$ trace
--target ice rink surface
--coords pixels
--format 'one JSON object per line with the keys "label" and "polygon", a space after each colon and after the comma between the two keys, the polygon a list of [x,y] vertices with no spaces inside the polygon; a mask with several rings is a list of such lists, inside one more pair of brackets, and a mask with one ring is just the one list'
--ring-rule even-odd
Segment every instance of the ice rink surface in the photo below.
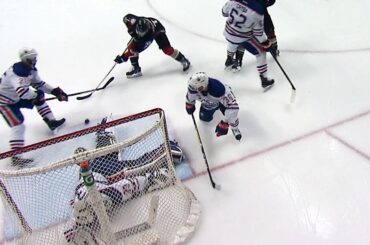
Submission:
{"label": "ice rink surface", "polygon": [[[280,0],[269,9],[275,25],[281,55],[278,59],[298,90],[295,103],[289,103],[291,87],[272,57],[268,57],[269,75],[276,80],[276,86],[262,94],[254,57],[246,53],[242,70],[235,74],[224,70],[226,55],[226,43],[222,35],[225,20],[220,13],[225,1],[131,0],[83,0],[75,1],[37,0],[1,0],[0,5],[0,70],[4,71],[17,60],[18,49],[25,46],[33,47],[39,52],[38,67],[41,77],[50,84],[61,87],[68,93],[95,88],[114,63],[115,56],[124,50],[129,38],[121,18],[128,13],[158,18],[166,28],[171,44],[187,56],[193,65],[188,75],[183,73],[181,65],[165,55],[154,44],[139,57],[144,77],[128,80],[124,73],[131,68],[129,63],[117,65],[111,74],[116,78],[108,88],[83,101],[78,101],[72,97],[68,103],[53,101],[49,104],[57,118],[65,117],[67,121],[61,133],[83,125],[85,118],[96,119],[109,115],[124,116],[157,107],[164,108],[170,128],[188,156],[194,176],[184,182],[190,187],[202,204],[202,215],[199,227],[188,244],[222,245],[228,244],[279,245],[365,245],[370,244],[370,69],[370,24],[363,20],[370,8],[370,2],[362,0],[354,1],[314,0],[305,2]],[[185,112],[186,83],[190,74],[198,71],[204,71],[230,85],[233,89],[240,107],[240,129],[243,135],[242,142],[237,142],[231,134],[220,138],[215,138],[214,129],[221,118],[220,113],[209,125],[197,121],[215,182],[222,185],[222,191],[213,190],[210,185],[202,155],[191,118]],[[26,121],[26,143],[30,144],[52,137],[37,112],[24,110]],[[0,152],[7,151],[10,131],[4,120],[0,120]]]}

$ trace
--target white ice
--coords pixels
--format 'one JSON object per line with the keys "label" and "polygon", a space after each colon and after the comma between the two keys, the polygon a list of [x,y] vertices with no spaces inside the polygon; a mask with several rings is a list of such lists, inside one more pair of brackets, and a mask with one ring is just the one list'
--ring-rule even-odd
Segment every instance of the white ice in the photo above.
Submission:
{"label": "white ice", "polygon": [[[195,175],[184,183],[193,190],[201,203],[203,211],[199,227],[188,244],[197,244],[312,245],[370,245],[370,84],[370,25],[366,19],[370,5],[370,1],[330,0],[296,1],[280,0],[269,9],[275,24],[281,55],[279,60],[297,89],[296,103],[289,104],[291,87],[272,57],[268,59],[270,76],[276,80],[276,86],[266,93],[262,93],[253,55],[246,54],[242,71],[235,74],[224,71],[226,44],[222,35],[225,19],[220,15],[224,1],[137,0],[66,0],[62,1],[50,0],[1,0],[0,5],[0,70],[4,71],[17,60],[17,51],[24,46],[34,47],[39,53],[38,68],[43,79],[51,84],[60,86],[68,93],[94,88],[113,65],[113,58],[124,50],[129,38],[121,18],[128,13],[156,17],[165,25],[171,44],[185,54],[193,64],[189,74],[183,74],[179,64],[159,51],[155,43],[139,57],[144,77],[130,80],[125,78],[125,72],[131,67],[128,63],[117,65],[112,74],[116,79],[106,90],[98,92],[85,101],[78,101],[72,97],[68,103],[53,101],[49,103],[57,118],[67,118],[66,130],[83,124],[85,118],[95,119],[110,115],[124,116],[157,107],[164,108],[170,126],[187,154]],[[223,187],[221,191],[212,190],[191,118],[185,112],[186,81],[190,74],[201,70],[232,86],[240,106],[240,129],[244,137],[239,144],[230,134],[221,138],[215,138],[214,128],[222,116],[218,114],[210,124],[198,123],[214,180]],[[36,111],[26,111],[26,142],[30,144],[52,137]],[[4,120],[0,120],[0,152],[7,151],[10,131]]]}

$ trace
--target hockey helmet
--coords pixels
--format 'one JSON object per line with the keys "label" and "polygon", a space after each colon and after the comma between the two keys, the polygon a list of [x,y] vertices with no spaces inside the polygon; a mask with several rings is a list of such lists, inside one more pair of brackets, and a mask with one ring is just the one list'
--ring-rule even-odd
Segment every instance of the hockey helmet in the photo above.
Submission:
{"label": "hockey helmet", "polygon": [[75,149],[74,154],[77,154],[87,151],[86,148],[82,147],[79,147]]}
{"label": "hockey helmet", "polygon": [[30,66],[34,67],[36,65],[37,59],[38,54],[35,49],[27,48],[26,47],[19,50],[19,57],[22,62]]}
{"label": "hockey helmet", "polygon": [[150,24],[148,20],[144,18],[140,18],[137,23],[136,28],[135,30],[137,34],[139,37],[143,37],[148,31],[150,27]]}
{"label": "hockey helmet", "polygon": [[189,78],[188,83],[189,87],[197,91],[201,91],[202,90],[208,86],[208,77],[206,73],[204,72],[198,72],[194,74]]}

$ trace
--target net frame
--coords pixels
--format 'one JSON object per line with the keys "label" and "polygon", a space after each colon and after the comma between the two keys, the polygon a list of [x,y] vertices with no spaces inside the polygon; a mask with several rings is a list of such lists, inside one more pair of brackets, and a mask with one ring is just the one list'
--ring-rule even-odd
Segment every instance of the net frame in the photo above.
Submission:
{"label": "net frame", "polygon": [[[188,202],[188,215],[184,220],[182,226],[173,234],[171,238],[161,241],[161,238],[157,232],[149,231],[139,236],[149,236],[149,244],[177,244],[185,242],[195,230],[200,216],[200,206],[198,201],[192,192],[182,184],[175,172],[170,147],[166,121],[164,112],[161,108],[156,108],[151,110],[139,113],[108,122],[103,125],[99,125],[50,139],[15,150],[0,154],[0,160],[21,154],[34,151],[43,147],[76,138],[82,135],[96,132],[99,130],[110,128],[129,122],[152,115],[158,114],[160,119],[150,128],[121,142],[101,148],[89,150],[69,157],[60,161],[50,163],[46,166],[17,170],[0,170],[0,192],[5,205],[9,207],[11,211],[16,217],[22,230],[22,235],[14,239],[13,242],[24,241],[28,239],[22,239],[28,236],[32,237],[32,235],[35,231],[23,215],[16,200],[14,200],[11,192],[6,184],[3,180],[10,177],[20,178],[31,175],[39,175],[68,166],[86,161],[112,153],[117,151],[142,140],[148,135],[159,128],[163,131],[165,140],[164,143],[165,151],[158,159],[165,158],[167,163],[172,163],[170,168],[171,176],[173,176],[173,185],[163,189],[171,194],[171,188],[174,186],[183,190],[183,194]],[[143,171],[149,166],[145,165],[137,168],[130,169],[125,172],[125,176],[130,176]],[[143,242],[139,239],[133,239],[133,236],[128,236],[129,239],[125,239],[125,243],[134,244]],[[149,201],[153,199],[153,195],[148,195]],[[55,227],[49,227],[44,230],[52,229]],[[122,237],[128,238],[127,234]]]}

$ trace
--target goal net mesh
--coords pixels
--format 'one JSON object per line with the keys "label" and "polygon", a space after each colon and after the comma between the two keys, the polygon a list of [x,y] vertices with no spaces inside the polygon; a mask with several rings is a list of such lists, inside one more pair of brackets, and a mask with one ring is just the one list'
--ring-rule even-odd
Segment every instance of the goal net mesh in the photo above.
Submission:
{"label": "goal net mesh", "polygon": [[[164,112],[160,109],[154,109],[123,118],[103,120],[92,127],[27,146],[21,149],[0,154],[0,163],[8,161],[16,156],[33,160],[33,166],[16,170],[0,170],[0,191],[3,202],[3,209],[2,213],[4,222],[2,234],[4,244],[177,244],[185,242],[195,230],[200,214],[199,203],[191,191],[182,184],[176,173],[170,147]],[[90,187],[91,181],[85,173],[92,174],[95,179]]]}

